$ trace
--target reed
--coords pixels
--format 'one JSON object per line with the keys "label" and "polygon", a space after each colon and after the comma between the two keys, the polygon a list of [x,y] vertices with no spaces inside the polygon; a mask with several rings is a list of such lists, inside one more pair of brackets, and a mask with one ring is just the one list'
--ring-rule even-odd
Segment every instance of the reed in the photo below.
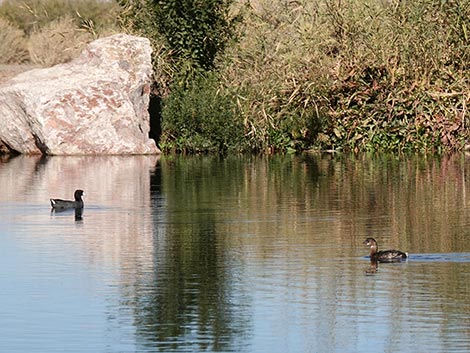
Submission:
{"label": "reed", "polygon": [[247,135],[253,144],[264,150],[316,147],[322,149],[415,151],[456,150],[464,148],[468,134],[469,70],[468,29],[470,25],[470,3],[465,0],[457,0],[440,3],[424,0],[405,2],[366,0],[275,1],[254,1],[244,23],[245,38],[225,56],[226,62],[220,67],[227,86],[237,87],[237,100],[248,130]]}

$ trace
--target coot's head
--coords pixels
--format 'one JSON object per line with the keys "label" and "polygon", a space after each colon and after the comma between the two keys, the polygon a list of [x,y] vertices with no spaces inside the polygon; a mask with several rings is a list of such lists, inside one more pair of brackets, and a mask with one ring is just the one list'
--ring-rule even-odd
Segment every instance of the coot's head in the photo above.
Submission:
{"label": "coot's head", "polygon": [[365,244],[366,246],[373,247],[377,247],[377,243],[375,239],[373,238],[368,238],[362,243]]}
{"label": "coot's head", "polygon": [[75,191],[74,195],[74,199],[77,201],[79,201],[82,197],[84,195],[84,191],[79,189]]}

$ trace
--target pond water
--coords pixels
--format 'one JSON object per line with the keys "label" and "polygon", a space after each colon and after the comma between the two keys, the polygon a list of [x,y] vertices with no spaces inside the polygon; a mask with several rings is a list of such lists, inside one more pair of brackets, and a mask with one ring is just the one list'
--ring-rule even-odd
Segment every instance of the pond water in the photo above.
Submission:
{"label": "pond water", "polygon": [[[10,352],[220,352],[469,352],[470,346],[470,202],[467,197],[470,157],[462,155],[437,158],[421,157],[303,155],[264,157],[174,157],[170,156],[102,157],[19,157],[0,161],[0,352]],[[377,271],[371,271],[363,239],[374,236],[382,248],[396,248],[411,253],[408,262],[379,265]],[[81,219],[76,219],[73,211],[50,213],[49,197],[71,198],[77,188],[85,189],[85,208]]]}

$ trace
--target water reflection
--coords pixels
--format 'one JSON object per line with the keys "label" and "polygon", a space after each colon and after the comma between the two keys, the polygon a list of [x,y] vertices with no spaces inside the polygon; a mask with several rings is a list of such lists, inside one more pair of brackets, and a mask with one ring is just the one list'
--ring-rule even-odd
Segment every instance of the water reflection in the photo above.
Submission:
{"label": "water reflection", "polygon": [[83,208],[63,209],[56,209],[52,208],[50,212],[51,212],[51,216],[58,215],[56,214],[62,215],[66,215],[73,214],[76,222],[80,222],[83,221]]}
{"label": "water reflection", "polygon": [[[161,176],[154,184],[166,197],[167,220],[165,234],[172,236],[167,239],[162,272],[158,272],[163,282],[174,283],[177,279],[200,278],[212,272],[200,264],[185,260],[193,270],[181,268],[183,260],[200,253],[201,244],[211,241],[215,261],[209,268],[220,268],[224,273],[221,279],[229,277],[238,267],[232,263],[223,265],[234,252],[251,276],[248,281],[239,279],[248,293],[237,305],[248,309],[251,314],[232,330],[235,338],[238,334],[237,327],[246,327],[244,336],[252,349],[264,351],[280,351],[286,348],[250,340],[251,336],[282,337],[301,351],[314,351],[318,345],[330,351],[358,351],[338,342],[348,341],[362,330],[363,321],[379,319],[369,308],[371,304],[380,310],[394,311],[400,305],[399,296],[408,295],[407,288],[397,287],[392,298],[383,290],[389,283],[400,282],[408,264],[383,266],[376,286],[359,288],[358,274],[364,273],[363,263],[352,260],[364,252],[361,246],[363,237],[374,235],[393,247],[402,247],[414,252],[452,250],[465,251],[470,245],[458,235],[467,232],[463,216],[468,209],[466,198],[462,197],[466,182],[452,188],[435,176],[444,172],[453,181],[462,182],[466,173],[464,159],[429,159],[425,168],[420,159],[403,160],[388,158],[374,160],[343,157],[306,156],[287,158],[283,156],[264,159],[231,157],[222,160],[204,157],[162,159]],[[302,344],[293,344],[292,337],[283,331],[288,327],[280,325],[279,331],[271,326],[269,335],[262,327],[270,327],[269,321],[288,322],[295,327],[299,327],[283,315],[289,312],[301,312],[300,320],[317,329],[308,336],[302,336]],[[186,350],[190,338],[180,325],[194,327],[182,318],[190,317],[197,305],[180,305],[179,322],[176,313],[166,318],[181,328],[155,340],[179,337],[178,344],[166,348]],[[387,322],[395,327],[392,331],[380,327],[376,340],[363,341],[359,338],[355,343],[356,348],[383,347],[383,343],[406,333],[409,328],[400,318],[398,323]],[[402,308],[402,319],[413,322],[413,316],[428,305],[427,300],[439,302],[446,299],[446,294],[430,287],[419,299],[422,303],[411,300]],[[429,195],[438,195],[459,206],[453,209],[441,207],[442,199],[429,205]],[[422,227],[441,221],[447,227],[433,227],[423,234]],[[378,265],[372,262],[366,270],[368,274],[378,274]],[[391,349],[406,349],[406,345],[396,340]],[[185,295],[183,284],[179,284],[177,298]],[[469,297],[465,293],[461,304],[468,307]],[[411,347],[419,347],[415,343],[407,341]],[[162,327],[164,319],[154,327]],[[192,295],[199,292],[193,286]],[[370,298],[364,305],[362,298]],[[337,298],[333,304],[330,297]],[[202,344],[198,349],[208,348]],[[338,293],[349,293],[340,297]]]}
{"label": "water reflection", "polygon": [[[305,155],[299,156],[161,157],[17,157],[0,163],[0,276],[0,329],[3,347],[10,352],[154,352],[158,351],[317,352],[397,351],[456,352],[470,350],[470,291],[467,285],[470,271],[469,211],[466,189],[469,164],[466,156],[399,158],[387,156]],[[364,257],[363,239],[372,236],[389,248],[402,248],[410,252],[409,262],[379,265]],[[69,194],[79,187],[86,191],[84,214],[50,213],[49,196]]]}
{"label": "water reflection", "polygon": [[378,262],[376,260],[370,259],[370,265],[365,272],[367,273],[365,274],[373,274],[377,273],[378,269]]}
{"label": "water reflection", "polygon": [[[221,241],[224,237],[218,226],[217,207],[211,200],[201,211],[201,203],[204,203],[204,193],[212,193],[219,187],[225,189],[225,180],[211,181],[203,175],[187,181],[187,173],[209,172],[190,167],[185,171],[178,169],[166,180],[162,180],[162,170],[157,166],[151,178],[151,185],[153,205],[154,233],[154,258],[155,270],[143,285],[137,313],[139,317],[138,334],[146,340],[145,345],[157,347],[159,351],[231,351],[241,349],[239,339],[245,335],[249,328],[249,321],[245,314],[240,315],[240,306],[244,306],[243,295],[237,294],[233,277],[233,268],[227,255],[228,250]],[[163,200],[161,194],[164,185],[166,194],[171,193],[171,197],[167,200],[167,211],[166,218],[162,218]],[[204,183],[209,183],[212,188],[206,189]],[[218,187],[214,183],[221,183]]]}
{"label": "water reflection", "polygon": [[75,221],[78,221],[79,222],[83,220],[83,208],[75,208],[74,211]]}
{"label": "water reflection", "polygon": [[[0,164],[0,248],[2,263],[0,302],[0,330],[2,334],[2,348],[10,352],[61,352],[65,350],[77,352],[94,352],[109,351],[106,347],[113,342],[124,351],[131,351],[134,345],[131,333],[135,331],[127,305],[121,305],[121,297],[128,294],[124,291],[153,268],[152,227],[150,193],[150,175],[158,160],[157,156],[113,157],[58,157],[18,156]],[[49,198],[54,195],[70,195],[77,188],[86,189],[85,214],[69,212],[51,214]]]}

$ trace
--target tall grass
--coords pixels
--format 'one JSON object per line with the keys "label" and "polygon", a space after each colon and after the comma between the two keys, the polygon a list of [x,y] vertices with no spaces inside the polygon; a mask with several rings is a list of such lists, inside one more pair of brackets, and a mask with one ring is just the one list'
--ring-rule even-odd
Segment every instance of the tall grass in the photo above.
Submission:
{"label": "tall grass", "polygon": [[224,64],[221,69],[227,85],[237,88],[238,94],[236,98],[246,124],[248,138],[256,150],[281,150],[302,148],[313,143],[316,139],[324,119],[322,108],[322,87],[327,76],[330,63],[321,52],[320,44],[328,44],[328,40],[315,26],[318,14],[318,5],[313,2],[295,3],[286,1],[264,2],[258,1],[246,15],[243,29],[245,36],[237,46],[227,53],[228,64]]}
{"label": "tall grass", "polygon": [[238,87],[237,100],[244,117],[252,144],[268,150],[316,146],[323,149],[377,150],[440,150],[461,149],[468,142],[469,62],[470,1],[466,0],[453,0],[445,2],[418,0],[412,2],[367,0],[270,1],[258,0],[251,3],[251,10],[245,20],[245,36],[239,45],[230,52],[221,68],[228,86]]}
{"label": "tall grass", "polygon": [[32,32],[29,39],[28,46],[31,61],[36,64],[47,66],[51,66],[60,63],[66,62],[76,57],[93,38],[92,34],[84,30],[82,30],[75,24],[74,19],[68,16],[63,16],[51,22],[40,30]]}
{"label": "tall grass", "polygon": [[67,16],[74,18],[79,26],[84,27],[89,27],[91,23],[97,32],[115,25],[119,8],[115,2],[111,1],[83,0],[4,0],[0,5],[0,17],[6,19],[20,28],[28,35],[35,31],[39,30],[53,21],[61,18]]}
{"label": "tall grass", "polygon": [[0,18],[0,63],[8,64],[17,63],[22,63],[28,60],[27,42],[22,31],[18,28],[14,26],[4,19]]}
{"label": "tall grass", "polygon": [[[0,37],[0,53],[5,52],[8,47],[10,51],[21,47],[23,55],[21,59],[6,59],[5,55],[0,54],[0,63],[22,62],[27,61],[37,64],[48,66],[67,61],[76,56],[86,43],[97,37],[111,33],[118,28],[117,14],[119,8],[115,2],[102,2],[94,0],[7,0],[0,2],[0,21],[9,23],[9,27],[2,26]],[[11,41],[13,37],[23,39],[21,45]]]}

